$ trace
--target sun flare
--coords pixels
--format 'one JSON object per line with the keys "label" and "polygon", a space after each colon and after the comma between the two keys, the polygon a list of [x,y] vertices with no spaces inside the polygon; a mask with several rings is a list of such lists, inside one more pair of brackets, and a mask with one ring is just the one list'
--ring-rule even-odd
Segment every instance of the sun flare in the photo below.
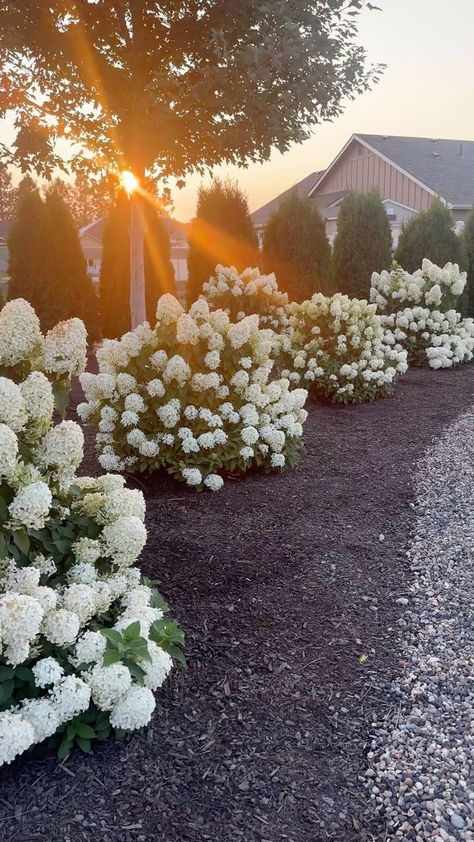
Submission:
{"label": "sun flare", "polygon": [[120,177],[121,183],[123,187],[129,196],[135,191],[136,191],[139,185],[139,182],[136,176],[130,171],[127,170],[122,172]]}

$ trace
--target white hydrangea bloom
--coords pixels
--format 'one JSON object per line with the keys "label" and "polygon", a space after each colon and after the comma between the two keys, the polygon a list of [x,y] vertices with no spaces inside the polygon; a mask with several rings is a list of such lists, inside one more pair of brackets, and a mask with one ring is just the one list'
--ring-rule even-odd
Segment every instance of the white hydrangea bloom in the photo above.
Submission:
{"label": "white hydrangea bloom", "polygon": [[50,383],[43,373],[38,371],[33,371],[28,376],[20,385],[20,389],[30,421],[42,422],[47,427],[51,422],[54,410],[54,397],[52,388]]}
{"label": "white hydrangea bloom", "polygon": [[80,678],[74,675],[70,675],[63,678],[55,684],[50,692],[50,699],[58,715],[60,722],[64,723],[87,710],[89,706],[91,697],[91,691],[89,686]]}
{"label": "white hydrangea bloom", "polygon": [[77,563],[76,568],[79,564],[84,565],[94,565],[101,555],[101,545],[99,540],[86,537],[81,537],[73,544],[71,548]]}
{"label": "white hydrangea bloom", "polygon": [[78,376],[85,371],[87,351],[87,333],[83,322],[76,317],[59,323],[46,334],[43,347],[43,362],[45,371],[61,375]]}
{"label": "white hydrangea bloom", "polygon": [[151,690],[146,687],[140,687],[135,685],[130,688],[127,694],[113,709],[110,716],[110,721],[113,727],[128,730],[132,730],[143,727],[149,723],[156,704],[154,696]]}
{"label": "white hydrangea bloom", "polygon": [[52,643],[59,646],[68,646],[74,642],[78,634],[80,626],[79,616],[75,612],[61,608],[48,612],[45,616],[42,625],[42,632],[47,639]]}
{"label": "white hydrangea bloom", "polygon": [[5,367],[15,366],[27,360],[34,358],[41,348],[43,340],[39,320],[34,310],[26,300],[19,298],[6,303],[0,312],[0,366]]}
{"label": "white hydrangea bloom", "polygon": [[39,743],[51,736],[57,731],[61,724],[59,715],[54,705],[49,699],[43,698],[38,698],[34,699],[28,699],[21,703],[21,717],[30,724],[34,731],[34,742]]}
{"label": "white hydrangea bloom", "polygon": [[62,595],[62,608],[69,612],[78,616],[81,627],[94,615],[96,608],[96,597],[94,589],[90,585],[84,584],[72,583],[66,587]]}
{"label": "white hydrangea bloom", "polygon": [[52,684],[56,684],[62,677],[64,673],[63,667],[52,657],[47,657],[37,661],[32,667],[35,683],[38,688],[44,688]]}
{"label": "white hydrangea bloom", "polygon": [[39,463],[45,470],[50,470],[62,476],[72,476],[83,460],[84,438],[82,430],[78,424],[72,421],[62,421],[61,423],[51,428],[42,440],[39,446],[37,455]]}
{"label": "white hydrangea bloom", "polygon": [[164,683],[172,668],[172,660],[168,653],[166,652],[153,641],[148,641],[148,651],[152,661],[143,661],[143,668],[145,672],[144,681],[144,685],[154,692]]}
{"label": "white hydrangea bloom", "polygon": [[11,763],[17,756],[25,751],[33,745],[35,741],[35,732],[31,723],[18,712],[6,710],[0,713],[0,765]]}
{"label": "white hydrangea bloom", "polygon": [[0,625],[2,641],[5,648],[4,654],[8,663],[15,666],[27,659],[29,652],[30,646],[39,633],[43,615],[43,609],[37,600],[31,596],[11,592],[0,596]]}
{"label": "white hydrangea bloom", "polygon": [[44,526],[49,515],[52,502],[52,494],[48,486],[42,481],[37,481],[20,489],[9,506],[10,515],[15,525],[35,529],[42,529]]}
{"label": "white hydrangea bloom", "polygon": [[23,430],[28,420],[28,414],[26,404],[19,386],[11,380],[4,377],[0,377],[0,423],[7,425],[12,430],[17,433]]}
{"label": "white hydrangea bloom", "polygon": [[188,485],[193,486],[199,485],[202,481],[202,475],[198,468],[186,468],[182,470],[182,475]]}
{"label": "white hydrangea bloom", "polygon": [[122,700],[130,689],[132,684],[131,675],[127,667],[120,663],[116,663],[105,667],[98,664],[93,668],[91,672],[85,674],[85,679],[91,690],[92,695],[92,699],[99,709],[109,711]]}
{"label": "white hydrangea bloom", "polygon": [[96,663],[102,660],[106,646],[106,639],[104,635],[96,631],[87,631],[78,638],[75,647],[75,661],[78,665],[83,664]]}
{"label": "white hydrangea bloom", "polygon": [[216,474],[210,474],[205,477],[204,482],[205,486],[212,491],[217,491],[221,489],[224,483],[222,477]]}
{"label": "white hydrangea bloom", "polygon": [[16,434],[6,424],[0,423],[0,477],[9,477],[14,474],[17,465],[18,447],[18,440]]}
{"label": "white hydrangea bloom", "polygon": [[137,516],[122,516],[113,522],[105,525],[103,530],[102,537],[104,548],[104,554],[110,557],[118,566],[129,566],[137,559],[146,543],[147,532],[143,522]]}

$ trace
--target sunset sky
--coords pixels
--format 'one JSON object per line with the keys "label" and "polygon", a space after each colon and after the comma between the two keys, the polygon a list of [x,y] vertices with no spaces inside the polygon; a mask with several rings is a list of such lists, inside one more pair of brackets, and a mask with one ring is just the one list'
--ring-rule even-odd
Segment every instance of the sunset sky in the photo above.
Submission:
{"label": "sunset sky", "polygon": [[[314,170],[325,168],[353,132],[423,136],[474,140],[474,83],[473,60],[474,0],[374,0],[382,11],[364,12],[360,18],[360,42],[367,48],[370,63],[387,63],[387,68],[379,84],[371,91],[348,103],[342,116],[333,123],[323,124],[305,144],[296,146],[283,156],[275,153],[270,161],[261,165],[251,165],[246,169],[224,167],[215,172],[236,177],[248,196],[252,211]],[[188,178],[185,189],[173,191],[174,216],[185,221],[193,217],[200,176]],[[0,124],[0,141],[10,143],[12,136],[11,125],[3,120]]]}
{"label": "sunset sky", "polygon": [[[252,211],[314,170],[325,168],[353,132],[409,135],[474,140],[474,0],[373,0],[382,11],[365,12],[360,19],[360,41],[367,49],[370,62],[388,64],[380,83],[374,89],[348,104],[343,115],[332,124],[325,124],[315,130],[314,136],[303,145],[297,146],[283,156],[276,153],[267,164],[250,166],[246,169],[224,168],[220,171],[236,177],[248,195]],[[201,178],[190,178],[185,189],[174,193],[175,215],[185,221],[194,214],[196,191]]]}

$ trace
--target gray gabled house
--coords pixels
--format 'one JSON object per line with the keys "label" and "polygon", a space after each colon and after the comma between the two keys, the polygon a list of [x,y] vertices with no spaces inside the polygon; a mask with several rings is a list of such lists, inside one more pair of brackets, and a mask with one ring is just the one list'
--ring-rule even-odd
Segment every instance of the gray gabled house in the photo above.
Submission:
{"label": "gray gabled house", "polygon": [[378,189],[388,214],[395,246],[404,222],[414,214],[428,207],[434,198],[438,197],[452,210],[457,229],[461,230],[467,215],[474,205],[474,141],[363,134],[353,134],[326,170],[313,173],[253,213],[252,218],[261,241],[266,223],[283,198],[293,189],[311,198],[317,203],[326,222],[327,235],[332,242],[336,233],[339,208],[344,196],[351,190],[366,192]]}

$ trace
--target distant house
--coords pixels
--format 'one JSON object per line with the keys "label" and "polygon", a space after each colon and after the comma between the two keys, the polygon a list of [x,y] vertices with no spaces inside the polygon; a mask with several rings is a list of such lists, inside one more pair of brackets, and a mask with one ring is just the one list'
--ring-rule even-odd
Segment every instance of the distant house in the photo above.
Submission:
{"label": "distant house", "polygon": [[340,205],[345,195],[352,190],[367,192],[378,189],[387,211],[395,247],[404,221],[427,207],[437,195],[452,211],[458,232],[462,229],[466,216],[474,205],[474,141],[464,141],[362,134],[354,134],[334,159],[326,170],[313,173],[253,213],[252,218],[261,242],[267,221],[284,197],[294,188],[300,195],[307,195],[316,202],[326,223],[327,235],[332,243],[337,231],[337,221]]}
{"label": "distant house", "polygon": [[[188,278],[187,265],[188,242],[186,225],[176,220],[163,216],[161,220],[167,232],[170,241],[171,259],[175,274],[175,281],[178,293],[184,286]],[[102,240],[106,217],[101,217],[80,229],[79,236],[86,263],[87,271],[93,280],[99,280],[102,258]]]}
{"label": "distant house", "polygon": [[5,221],[0,221],[0,278],[7,272],[8,268],[8,256],[7,237],[10,223]]}

